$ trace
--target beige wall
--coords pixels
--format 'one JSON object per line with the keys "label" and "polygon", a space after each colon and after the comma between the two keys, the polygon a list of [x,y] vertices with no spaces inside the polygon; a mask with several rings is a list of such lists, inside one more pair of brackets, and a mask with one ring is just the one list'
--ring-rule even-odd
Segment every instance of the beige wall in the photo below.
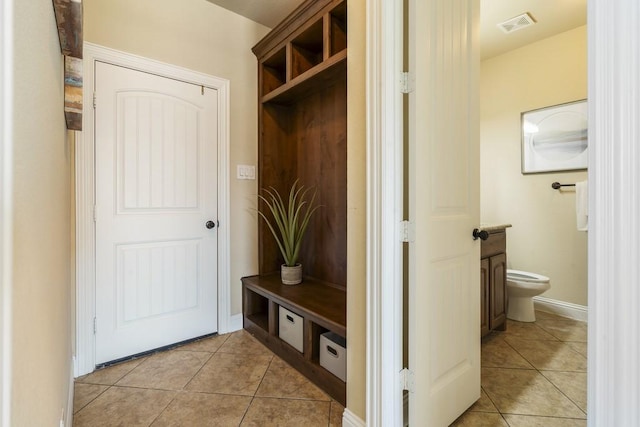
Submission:
{"label": "beige wall", "polygon": [[257,180],[236,180],[236,164],[257,165],[257,64],[251,48],[269,29],[263,26],[203,0],[84,0],[85,41],[180,66],[230,80],[230,153],[231,273],[231,314],[241,313],[241,276],[257,273],[257,219],[249,210],[257,193]]}
{"label": "beige wall", "polygon": [[63,66],[51,0],[13,1],[15,15],[14,38],[14,80],[13,195],[13,218],[12,375],[12,426],[57,426],[66,407],[71,375],[71,315],[72,311],[70,261],[70,192],[69,183],[72,160],[66,132],[63,110]]}
{"label": "beige wall", "polygon": [[348,53],[347,113],[348,121],[347,138],[348,142],[347,153],[347,210],[347,254],[348,260],[347,283],[347,329],[348,333],[347,372],[347,408],[364,421],[366,410],[366,254],[366,97],[365,91],[366,19],[366,0],[348,0],[348,26],[349,30]]}
{"label": "beige wall", "polygon": [[549,173],[530,175],[521,175],[520,112],[587,98],[587,53],[586,26],[575,29],[482,62],[481,69],[481,215],[483,223],[511,223],[514,227],[507,230],[508,267],[548,275],[551,280],[551,289],[542,296],[581,305],[587,305],[587,233],[576,231],[575,206],[575,193],[571,191],[562,192],[551,189],[551,182],[573,183],[586,179],[586,172]]}

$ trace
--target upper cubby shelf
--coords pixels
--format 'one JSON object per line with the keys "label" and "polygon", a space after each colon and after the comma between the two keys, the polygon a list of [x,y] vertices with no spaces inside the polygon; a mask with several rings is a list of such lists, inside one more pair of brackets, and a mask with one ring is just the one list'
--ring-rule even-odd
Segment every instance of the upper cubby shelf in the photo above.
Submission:
{"label": "upper cubby shelf", "polygon": [[323,61],[323,20],[318,20],[297,36],[290,42],[291,48],[290,50],[291,54],[290,63],[291,61],[291,80],[295,78],[319,64]]}
{"label": "upper cubby shelf", "polygon": [[286,81],[286,49],[284,46],[273,55],[262,63],[262,93],[268,93],[284,85]]}
{"label": "upper cubby shelf", "polygon": [[333,55],[347,48],[347,27],[346,4],[344,2],[335,7],[329,14],[330,22],[329,42],[330,46],[330,55]]}
{"label": "upper cubby shelf", "polygon": [[[345,2],[336,0],[309,16],[308,20],[298,30],[279,40],[271,38],[265,42],[265,46],[258,45],[254,50],[259,58],[261,81],[260,87],[261,91],[260,96],[262,102],[287,103],[299,98],[325,85],[329,84],[337,77],[346,77],[347,37],[347,11]],[[260,50],[265,53],[261,56],[256,50]],[[274,31],[278,35],[277,27]]]}
{"label": "upper cubby shelf", "polygon": [[303,73],[299,75],[295,78],[271,91],[262,97],[262,103],[272,102],[286,104],[301,98],[314,91],[331,84],[335,79],[346,76],[346,66],[347,50],[342,51]]}

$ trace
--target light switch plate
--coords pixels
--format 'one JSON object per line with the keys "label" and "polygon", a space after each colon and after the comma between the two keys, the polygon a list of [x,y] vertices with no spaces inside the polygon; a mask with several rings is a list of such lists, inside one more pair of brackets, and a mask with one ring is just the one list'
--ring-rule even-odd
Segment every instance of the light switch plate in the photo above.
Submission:
{"label": "light switch plate", "polygon": [[255,178],[255,166],[251,165],[237,165],[237,179],[242,180],[254,180]]}

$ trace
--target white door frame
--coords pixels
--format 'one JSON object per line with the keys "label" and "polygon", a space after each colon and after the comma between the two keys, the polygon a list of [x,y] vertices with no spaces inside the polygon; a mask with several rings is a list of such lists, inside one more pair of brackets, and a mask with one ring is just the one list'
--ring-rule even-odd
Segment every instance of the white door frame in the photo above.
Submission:
{"label": "white door frame", "polygon": [[[590,221],[588,262],[589,266],[588,425],[593,427],[607,425],[631,426],[640,421],[640,408],[634,398],[640,395],[640,366],[636,363],[640,356],[640,318],[637,308],[640,304],[637,278],[639,274],[640,244],[636,231],[640,228],[640,150],[636,147],[640,137],[640,123],[636,115],[640,108],[640,65],[635,41],[640,40],[640,28],[636,25],[640,7],[636,0],[616,0],[612,2],[588,1],[589,140],[596,142],[590,151],[589,168],[589,211]],[[396,355],[392,347],[401,341],[403,332],[397,316],[402,313],[402,300],[394,292],[400,272],[393,248],[396,244],[393,212],[398,196],[392,191],[403,171],[394,154],[400,140],[394,127],[401,107],[394,102],[394,91],[389,87],[397,85],[397,58],[402,48],[395,38],[399,35],[402,21],[395,7],[385,0],[367,0],[367,326],[367,356],[366,415],[368,427],[398,425],[400,389]]]}
{"label": "white door frame", "polygon": [[12,254],[13,250],[12,231],[12,152],[13,134],[12,130],[13,116],[12,112],[13,96],[12,74],[13,66],[13,17],[12,2],[0,0],[0,140],[0,380],[0,427],[7,427],[11,426],[11,354],[12,306],[11,302],[12,290]]}
{"label": "white door frame", "polygon": [[230,313],[229,246],[230,242],[229,211],[229,81],[224,79],[89,43],[84,43],[84,90],[83,99],[84,107],[82,140],[76,140],[76,242],[77,264],[76,271],[77,279],[76,302],[76,362],[74,368],[75,377],[94,371],[95,365],[95,337],[94,333],[95,303],[95,229],[94,214],[95,192],[94,123],[93,94],[94,82],[94,61],[101,61],[218,90],[218,220],[222,225],[218,230],[218,332],[223,333],[229,332],[230,322]]}
{"label": "white door frame", "polygon": [[366,72],[367,108],[367,263],[367,365],[366,418],[368,426],[401,426],[403,418],[402,387],[400,381],[403,359],[403,273],[402,246],[400,233],[403,216],[403,98],[400,82],[403,63],[403,1],[367,0],[367,15],[366,34],[367,56]]}
{"label": "white door frame", "polygon": [[640,317],[637,310],[640,305],[640,292],[638,286],[640,243],[638,232],[640,225],[640,158],[640,123],[637,118],[640,107],[640,66],[637,45],[640,35],[637,20],[640,15],[640,4],[635,0],[617,0],[609,2],[588,0],[589,141],[594,141],[589,150],[589,220],[588,251],[589,255],[588,322],[588,426],[636,426],[640,420],[640,408],[637,401],[640,390],[640,367],[637,362],[640,357]]}

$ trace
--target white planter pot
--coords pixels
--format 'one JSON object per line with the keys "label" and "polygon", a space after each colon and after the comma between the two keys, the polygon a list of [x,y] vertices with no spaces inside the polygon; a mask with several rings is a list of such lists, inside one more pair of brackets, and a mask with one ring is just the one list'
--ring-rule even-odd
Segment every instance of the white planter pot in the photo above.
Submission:
{"label": "white planter pot", "polygon": [[296,285],[302,282],[302,265],[299,263],[292,267],[283,264],[281,267],[281,279],[283,284],[288,285]]}

